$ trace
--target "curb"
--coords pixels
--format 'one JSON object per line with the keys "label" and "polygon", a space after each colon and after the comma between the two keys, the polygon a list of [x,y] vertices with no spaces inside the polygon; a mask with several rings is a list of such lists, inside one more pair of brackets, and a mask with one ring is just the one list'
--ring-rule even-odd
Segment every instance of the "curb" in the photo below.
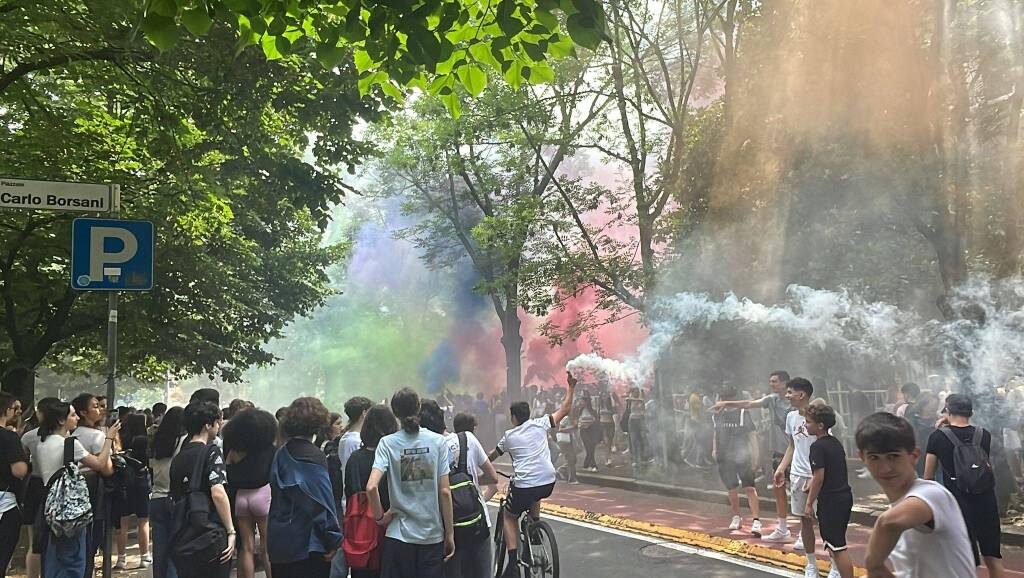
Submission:
{"label": "curb", "polygon": [[[686,499],[690,500],[728,505],[728,494],[724,491],[671,485],[657,482],[650,482],[627,478],[582,472],[577,471],[577,478],[592,485]],[[855,505],[851,513],[851,522],[868,527],[873,527],[881,511]],[[1024,531],[1003,524],[1001,544],[1011,546],[1024,547]],[[775,509],[775,501],[760,495],[761,509],[773,513]]]}
{"label": "curb", "polygon": [[[740,558],[772,566],[799,572],[805,567],[806,557],[800,555],[728,538],[712,536],[707,534],[576,509],[542,501],[541,511],[551,516],[579,521],[647,536]],[[819,573],[827,574],[831,566],[830,562],[818,561]],[[866,576],[865,569],[857,567],[854,571],[855,576]]]}

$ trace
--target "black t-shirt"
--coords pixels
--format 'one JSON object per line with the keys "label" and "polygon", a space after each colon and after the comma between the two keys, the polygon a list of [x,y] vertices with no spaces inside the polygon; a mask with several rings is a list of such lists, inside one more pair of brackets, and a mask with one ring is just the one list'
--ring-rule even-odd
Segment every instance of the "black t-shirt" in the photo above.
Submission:
{"label": "black t-shirt", "polygon": [[848,476],[845,451],[840,441],[833,436],[829,435],[818,438],[810,447],[810,461],[812,472],[825,468],[824,479],[820,494],[823,495],[851,491],[848,481]]}
{"label": "black t-shirt", "polygon": [[[943,432],[937,429],[929,436],[926,453],[936,456],[944,472],[948,473],[943,480],[946,488],[956,495],[964,495],[958,487],[955,480],[950,478],[955,476],[954,457],[954,445]],[[958,427],[954,426],[948,426],[954,435],[964,443],[969,443],[975,432],[975,426]],[[991,455],[991,433],[983,429],[981,445],[986,455]]]}
{"label": "black t-shirt", "polygon": [[203,481],[201,487],[208,493],[210,488],[215,485],[225,484],[227,479],[223,456],[219,447],[198,442],[190,442],[183,445],[180,451],[172,460],[170,471],[170,497],[178,498],[182,497],[188,493],[190,478],[195,468],[196,461],[206,456],[206,462],[202,470]]}
{"label": "black t-shirt", "polygon": [[14,477],[11,471],[11,465],[20,462],[28,462],[28,458],[17,434],[5,428],[0,428],[0,491],[10,491],[19,494],[22,481]]}
{"label": "black t-shirt", "polygon": [[[376,451],[363,447],[353,453],[346,464],[345,473],[345,493],[346,499],[358,492],[365,490],[374,461]],[[387,480],[386,474],[379,486],[379,493],[384,511],[389,509],[390,505]]]}
{"label": "black t-shirt", "polygon": [[716,438],[717,458],[719,462],[744,463],[751,459],[751,451],[750,434],[756,430],[748,411],[741,409],[729,409],[712,415]]}

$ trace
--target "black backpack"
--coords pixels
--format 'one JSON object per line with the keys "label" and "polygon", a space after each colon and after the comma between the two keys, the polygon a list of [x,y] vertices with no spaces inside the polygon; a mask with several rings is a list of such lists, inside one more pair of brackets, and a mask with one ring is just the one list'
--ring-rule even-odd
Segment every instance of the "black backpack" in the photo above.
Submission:
{"label": "black backpack", "polygon": [[344,490],[344,474],[340,458],[340,437],[329,441],[325,444],[323,450],[326,455],[327,461],[327,467],[331,484],[336,510],[340,518],[343,514],[346,503],[346,498]]}
{"label": "black backpack", "polygon": [[461,431],[458,435],[459,445],[459,457],[457,465],[450,474],[449,478],[453,504],[453,521],[456,545],[477,542],[488,537],[487,523],[479,492],[467,467],[468,442],[466,433]]}
{"label": "black backpack", "polygon": [[954,472],[946,472],[947,476],[956,483],[957,488],[967,494],[983,494],[994,489],[995,485],[995,477],[989,456],[983,449],[981,444],[984,430],[976,425],[970,443],[965,443],[947,427],[939,428],[953,444],[953,454]]}
{"label": "black backpack", "polygon": [[193,574],[200,573],[216,563],[226,545],[226,530],[221,524],[212,503],[212,499],[202,488],[204,466],[215,446],[211,444],[200,453],[189,479],[189,486],[185,495],[176,499],[173,506],[171,558],[181,574]]}

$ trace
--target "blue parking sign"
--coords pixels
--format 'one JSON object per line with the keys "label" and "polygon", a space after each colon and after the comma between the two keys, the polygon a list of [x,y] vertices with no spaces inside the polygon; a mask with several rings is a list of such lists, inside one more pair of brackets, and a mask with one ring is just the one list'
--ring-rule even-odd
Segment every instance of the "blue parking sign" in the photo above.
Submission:
{"label": "blue parking sign", "polygon": [[77,218],[73,221],[71,277],[72,288],[82,290],[116,291],[120,290],[137,291],[153,289],[154,228],[152,222],[108,219]]}

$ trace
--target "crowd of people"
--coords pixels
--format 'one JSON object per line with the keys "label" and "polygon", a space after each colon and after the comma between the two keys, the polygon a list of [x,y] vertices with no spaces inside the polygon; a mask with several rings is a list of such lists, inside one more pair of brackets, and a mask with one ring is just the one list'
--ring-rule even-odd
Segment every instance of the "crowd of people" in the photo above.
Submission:
{"label": "crowd of people", "polygon": [[[28,527],[29,547],[25,562],[28,578],[91,578],[97,553],[111,540],[117,568],[127,568],[128,529],[135,526],[140,568],[152,566],[153,578],[227,578],[235,565],[239,578],[252,578],[259,568],[269,577],[398,578],[486,577],[493,574],[493,527],[502,523],[508,555],[503,577],[522,576],[515,523],[521,514],[539,515],[539,502],[550,496],[558,479],[577,484],[577,470],[597,471],[597,446],[628,455],[635,469],[654,462],[652,427],[653,397],[636,386],[620,394],[606,385],[580,386],[570,374],[567,388],[527,389],[525,402],[444,393],[430,400],[405,387],[381,405],[359,395],[346,401],[342,413],[331,413],[318,398],[302,397],[272,414],[242,399],[222,408],[217,390],[200,388],[185,407],[120,408],[109,412],[104,398],[84,393],[69,401],[41,398],[27,420],[17,399],[0,392],[0,562],[6,571],[23,527]],[[855,450],[893,505],[876,521],[864,563],[870,577],[964,578],[984,563],[991,578],[1003,576],[991,432],[972,424],[973,406],[967,395],[949,394],[934,408],[908,385],[902,405],[864,417],[856,427]],[[693,424],[678,452],[694,468],[713,463],[728,493],[733,515],[729,529],[742,531],[741,489],[750,507],[749,532],[768,542],[792,542],[807,555],[806,577],[819,576],[814,544],[819,537],[832,559],[830,578],[854,576],[845,538],[853,504],[845,446],[835,435],[840,418],[807,380],[776,370],[769,377],[770,394],[757,398],[724,386],[713,403],[695,394]],[[508,455],[513,471],[504,510],[494,519],[486,504],[499,488],[494,461]],[[769,533],[762,523],[757,483],[762,467],[775,499],[777,520]],[[790,514],[799,520],[800,529],[790,530]]]}

